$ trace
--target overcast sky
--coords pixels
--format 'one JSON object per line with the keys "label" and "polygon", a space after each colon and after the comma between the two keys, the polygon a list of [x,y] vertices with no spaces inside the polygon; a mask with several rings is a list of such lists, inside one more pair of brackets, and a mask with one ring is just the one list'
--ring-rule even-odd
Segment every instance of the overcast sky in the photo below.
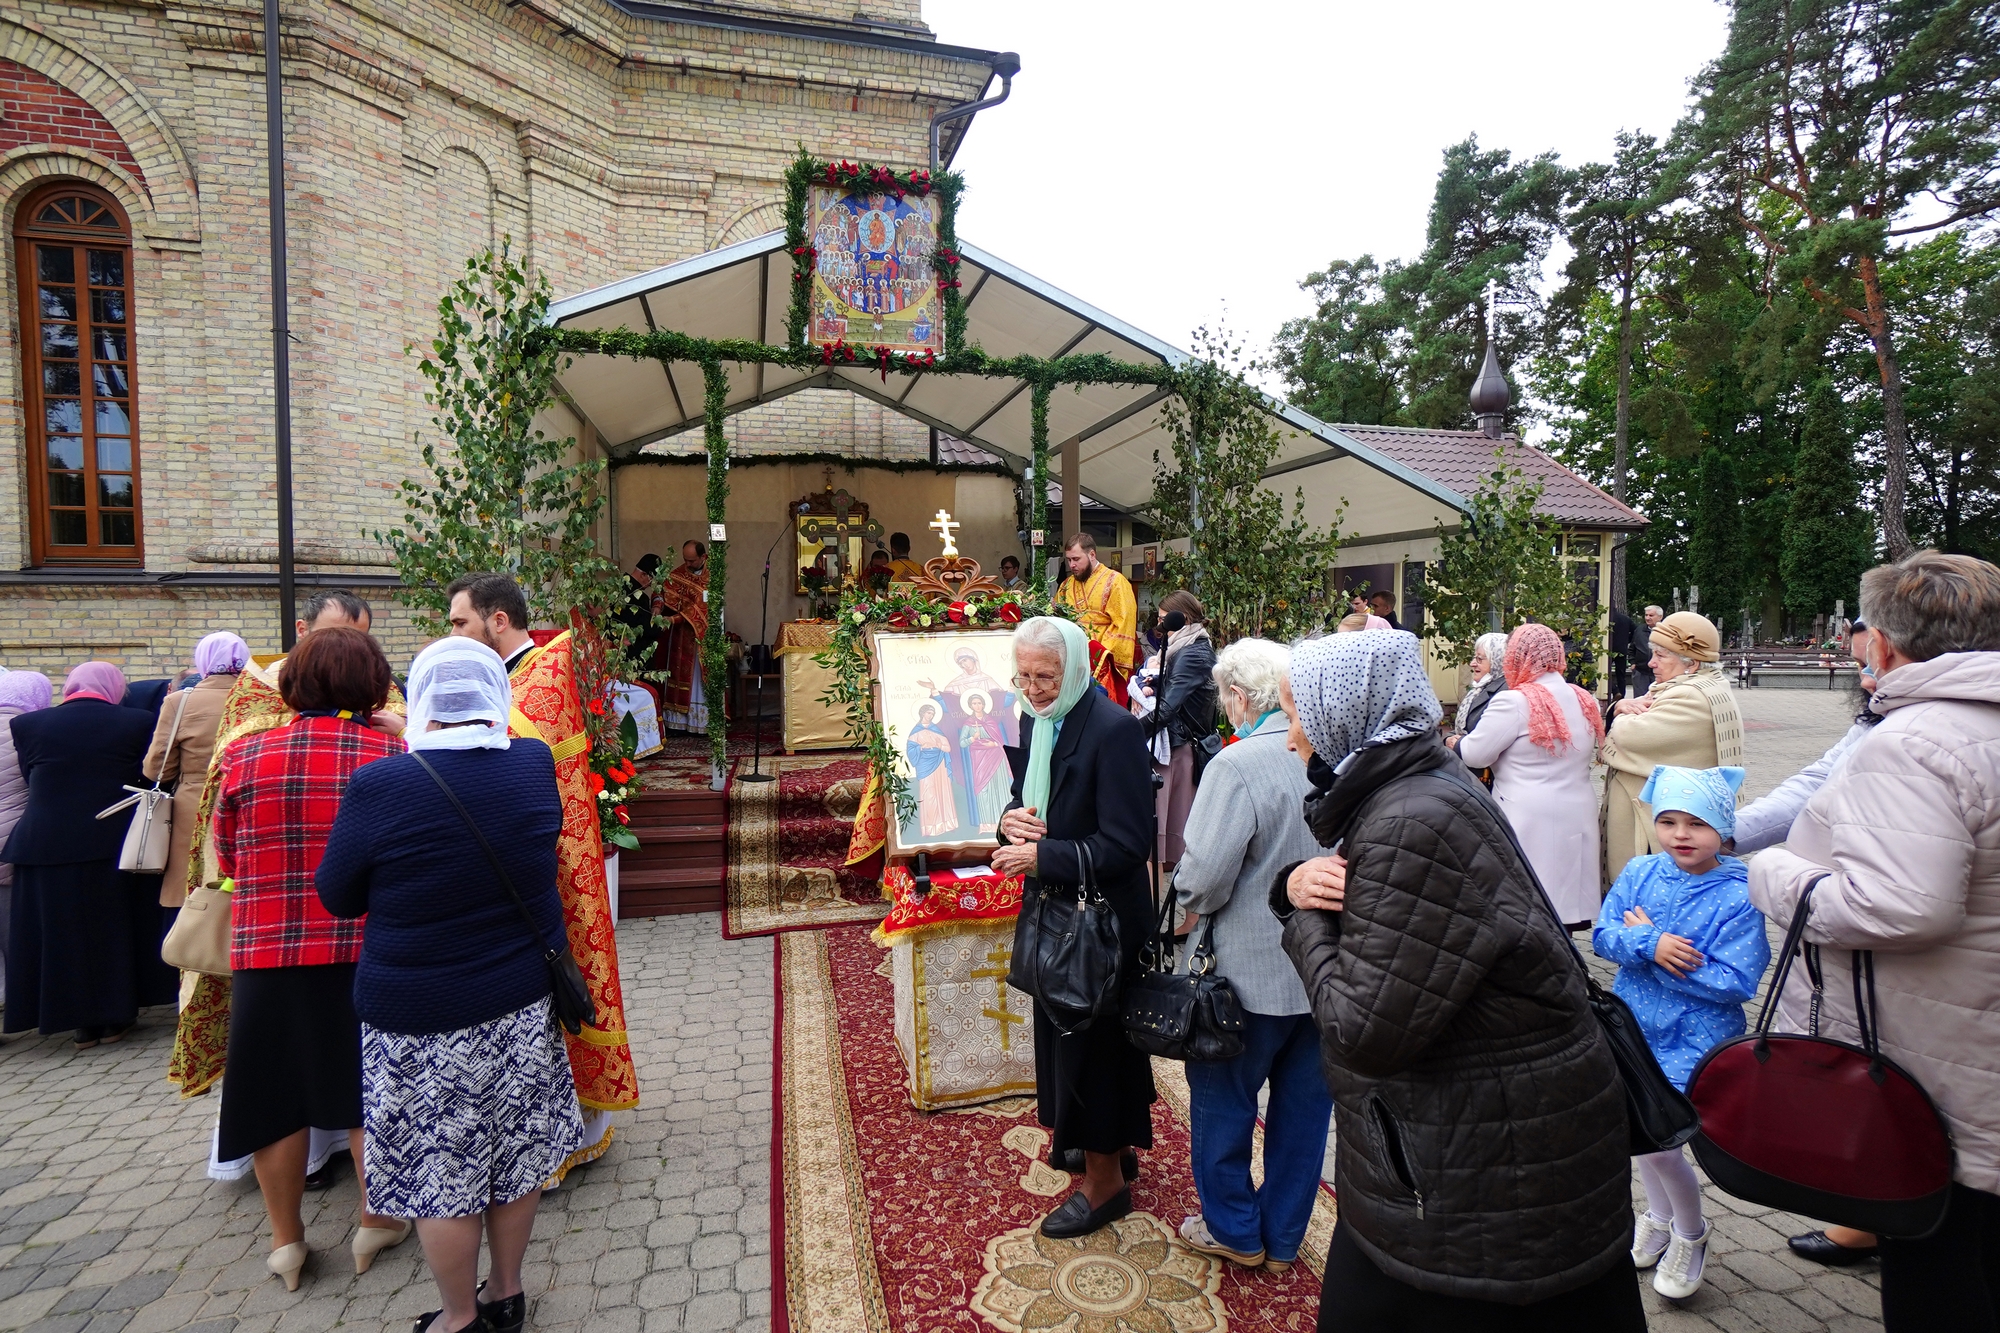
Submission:
{"label": "overcast sky", "polygon": [[1019,52],[1024,66],[1008,103],[979,115],[955,164],[969,179],[959,224],[961,237],[1182,348],[1194,326],[1223,316],[1260,351],[1284,320],[1311,309],[1297,282],[1335,257],[1416,255],[1443,148],[1470,132],[1521,157],[1554,148],[1569,164],[1607,157],[1621,127],[1665,135],[1684,110],[1688,81],[1722,48],[1727,12],[1716,0],[1240,0],[1197,4],[1154,0],[924,0],[924,18],[942,42]]}

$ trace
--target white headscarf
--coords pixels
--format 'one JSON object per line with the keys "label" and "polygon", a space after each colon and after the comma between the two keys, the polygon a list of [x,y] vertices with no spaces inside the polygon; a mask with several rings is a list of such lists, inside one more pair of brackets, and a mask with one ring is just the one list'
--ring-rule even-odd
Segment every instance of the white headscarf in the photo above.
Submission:
{"label": "white headscarf", "polygon": [[[507,728],[513,698],[504,663],[496,651],[476,640],[455,636],[435,641],[420,652],[412,663],[408,682],[409,722],[404,735],[410,750],[509,749]],[[428,724],[433,723],[485,723],[481,725],[448,726],[432,731]]]}
{"label": "white headscarf", "polygon": [[1419,642],[1408,631],[1371,631],[1355,634],[1333,635],[1301,642],[1292,649],[1289,679],[1303,729],[1318,756],[1337,770],[1357,750],[1422,735],[1436,727],[1442,710],[1424,670]]}

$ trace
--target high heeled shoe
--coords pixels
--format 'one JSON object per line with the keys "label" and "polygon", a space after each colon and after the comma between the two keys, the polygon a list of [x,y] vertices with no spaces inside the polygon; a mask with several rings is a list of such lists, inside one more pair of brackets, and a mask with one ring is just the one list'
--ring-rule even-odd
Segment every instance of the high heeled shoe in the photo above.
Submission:
{"label": "high heeled shoe", "polygon": [[267,1270],[274,1276],[282,1278],[288,1291],[296,1291],[299,1286],[301,1272],[308,1254],[307,1245],[302,1241],[280,1247],[269,1254],[266,1261]]}
{"label": "high heeled shoe", "polygon": [[351,1245],[356,1273],[363,1274],[367,1272],[377,1254],[386,1249],[395,1247],[408,1239],[414,1229],[413,1221],[404,1220],[399,1228],[386,1228],[363,1225],[359,1227]]}

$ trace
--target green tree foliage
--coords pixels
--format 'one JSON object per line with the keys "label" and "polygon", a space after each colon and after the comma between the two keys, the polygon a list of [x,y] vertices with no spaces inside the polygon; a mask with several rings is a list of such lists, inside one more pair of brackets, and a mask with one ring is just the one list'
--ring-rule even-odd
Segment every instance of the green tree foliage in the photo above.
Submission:
{"label": "green tree foliage", "polygon": [[[1882,271],[1891,318],[1900,331],[1899,344],[1905,376],[1911,466],[1908,523],[1913,542],[1990,559],[2000,556],[2000,410],[2000,246],[1978,244],[1964,232],[1950,231],[1894,253]],[[1863,347],[1848,357],[1846,392],[1857,404],[1856,433],[1879,440],[1879,398],[1866,392],[1873,364]]]}
{"label": "green tree foliage", "polygon": [[1223,331],[1203,328],[1194,335],[1196,358],[1183,368],[1163,416],[1174,442],[1171,459],[1155,455],[1155,492],[1147,513],[1165,539],[1189,538],[1190,554],[1166,553],[1156,588],[1160,594],[1186,587],[1203,600],[1211,633],[1220,644],[1249,634],[1285,640],[1323,625],[1329,605],[1326,579],[1339,547],[1339,512],[1325,528],[1307,522],[1302,491],[1294,493],[1291,505],[1262,479],[1279,449],[1280,437],[1258,391],[1246,381],[1242,348]]}
{"label": "green tree foliage", "polygon": [[[586,700],[600,697],[609,681],[634,676],[627,654],[632,632],[610,618],[627,595],[623,572],[597,551],[591,532],[604,507],[602,460],[572,461],[576,440],[552,438],[535,425],[536,415],[553,400],[563,353],[539,348],[525,336],[543,325],[551,298],[547,277],[530,272],[503,241],[502,249],[475,256],[439,303],[440,330],[420,362],[436,437],[423,439],[420,453],[428,476],[402,480],[403,525],[371,536],[394,553],[401,584],[397,592],[425,633],[447,634],[445,587],[460,574],[478,571],[510,572],[522,586],[534,621],[583,631],[576,642],[579,683]],[[589,713],[594,739],[614,722]]]}
{"label": "green tree foliage", "polygon": [[1693,584],[1700,589],[1700,608],[1727,633],[1733,632],[1746,603],[1748,588],[1743,512],[1735,468],[1726,452],[1718,446],[1702,451],[1697,466],[1695,505],[1690,534],[1690,572]]}
{"label": "green tree foliage", "polygon": [[[1405,424],[1401,324],[1398,312],[1388,303],[1383,288],[1384,269],[1370,255],[1352,261],[1336,260],[1323,271],[1309,275],[1301,287],[1314,297],[1315,311],[1311,317],[1286,321],[1274,342],[1275,367],[1292,387],[1291,401],[1324,421],[1359,424]],[[1402,265],[1392,260],[1388,271],[1395,274]]]}
{"label": "green tree foliage", "polygon": [[[1882,425],[1881,525],[1891,559],[1913,549],[1906,527],[1909,433],[1898,335],[1881,272],[1894,240],[1987,216],[2000,207],[2000,96],[2000,11],[1981,0],[1734,0],[1726,49],[1701,79],[1690,136],[1703,155],[1712,190],[1768,255],[1772,284],[1802,292],[1827,322],[1846,322],[1865,335],[1878,373]],[[1909,209],[1917,201],[1936,205],[1915,216]]]}
{"label": "green tree foliage", "polygon": [[[1563,225],[1573,255],[1550,309],[1550,330],[1560,336],[1584,323],[1596,298],[1608,295],[1616,311],[1617,330],[1611,461],[1607,489],[1619,502],[1630,502],[1630,434],[1633,358],[1639,330],[1634,311],[1653,272],[1669,256],[1683,229],[1670,209],[1680,192],[1680,177],[1670,167],[1668,154],[1651,135],[1621,130],[1612,163],[1587,165],[1567,176]],[[1627,541],[1613,547],[1611,598],[1615,606],[1627,600]]]}
{"label": "green tree foliage", "polygon": [[1501,306],[1498,343],[1503,364],[1511,366],[1538,336],[1540,301],[1536,286],[1561,209],[1565,177],[1551,153],[1516,162],[1507,150],[1482,150],[1474,136],[1446,149],[1428,220],[1424,250],[1413,262],[1337,261],[1304,283],[1316,300],[1314,316],[1288,322],[1278,334],[1275,360],[1292,401],[1326,420],[1452,428],[1472,425],[1468,396],[1484,346],[1487,285],[1494,284]]}
{"label": "green tree foliage", "polygon": [[1439,555],[1425,566],[1423,599],[1430,615],[1423,634],[1452,666],[1470,662],[1477,636],[1495,630],[1509,630],[1529,620],[1548,624],[1588,660],[1594,660],[1601,646],[1599,609],[1583,597],[1560,556],[1558,526],[1534,513],[1543,489],[1505,461],[1504,452],[1496,454],[1495,466],[1469,500],[1472,509],[1456,532],[1439,531]]}
{"label": "green tree foliage", "polygon": [[1786,609],[1800,621],[1834,611],[1835,601],[1844,601],[1850,615],[1858,606],[1858,580],[1871,561],[1873,535],[1868,518],[1859,506],[1860,492],[1853,466],[1853,443],[1848,434],[1841,400],[1831,383],[1822,381],[1812,392],[1805,416],[1783,532],[1782,562]]}

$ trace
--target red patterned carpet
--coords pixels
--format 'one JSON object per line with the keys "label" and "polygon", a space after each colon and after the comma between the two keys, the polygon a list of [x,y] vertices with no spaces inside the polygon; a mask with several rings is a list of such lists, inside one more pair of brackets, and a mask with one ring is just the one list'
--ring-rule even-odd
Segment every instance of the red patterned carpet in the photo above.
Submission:
{"label": "red patterned carpet", "polygon": [[781,936],[776,943],[781,1033],[776,1055],[773,1208],[774,1329],[779,1333],[1181,1333],[1224,1333],[1232,1328],[1306,1333],[1316,1322],[1320,1260],[1333,1223],[1332,1193],[1323,1191],[1303,1262],[1282,1276],[1239,1268],[1189,1250],[1172,1233],[1198,1206],[1188,1167],[1185,1082],[1180,1066],[1155,1061],[1162,1097],[1154,1109],[1155,1148],[1145,1155],[1132,1217],[1083,1241],[1048,1241],[1035,1230],[1039,1219],[1071,1192],[1069,1177],[1046,1163],[1047,1138],[1027,1098],[959,1112],[926,1114],[910,1108],[891,1030],[893,1001],[882,952],[859,926]]}
{"label": "red patterned carpet", "polygon": [[762,771],[779,775],[774,783],[747,783],[741,777],[752,768],[748,760],[737,759],[728,797],[728,869],[724,932],[730,938],[878,919],[888,908],[879,891],[879,857],[854,868],[844,864],[867,769],[866,761],[851,751],[767,758]]}

